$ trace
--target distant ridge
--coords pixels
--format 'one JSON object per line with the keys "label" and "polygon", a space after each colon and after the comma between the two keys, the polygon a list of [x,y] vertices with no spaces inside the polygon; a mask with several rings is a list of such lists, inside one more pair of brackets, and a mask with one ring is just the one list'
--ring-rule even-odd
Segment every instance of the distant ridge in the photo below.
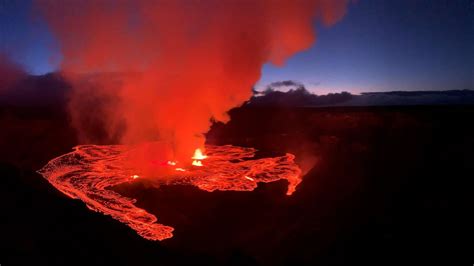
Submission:
{"label": "distant ridge", "polygon": [[[425,91],[401,91],[379,92],[364,92],[359,95],[355,95],[348,92],[332,93],[325,95],[318,95],[311,93],[299,82],[290,80],[273,83],[266,87],[264,91],[254,91],[254,96],[249,100],[248,105],[253,106],[293,106],[316,107],[343,106],[394,106],[417,105],[474,105],[474,90],[468,90]],[[289,90],[284,92],[277,89],[287,88]]]}
{"label": "distant ridge", "polygon": [[299,88],[295,90],[290,90],[286,92],[276,91],[266,91],[254,96],[247,104],[251,106],[285,106],[318,107],[341,106],[396,106],[419,105],[474,105],[474,90],[469,90],[430,91],[404,91],[382,92],[369,92],[358,95],[354,95],[347,92],[336,93],[332,93],[325,95],[318,95],[312,94],[304,89]]}
{"label": "distant ridge", "polygon": [[67,93],[70,89],[69,84],[59,73],[51,73],[39,76],[29,75],[24,78],[17,81],[1,91],[0,92],[0,105],[21,106],[60,106],[65,105]]}
{"label": "distant ridge", "polygon": [[401,105],[399,106],[408,105],[470,105],[474,104],[474,90],[448,90],[446,91],[402,91],[380,92],[374,92],[364,93],[355,96],[350,100],[341,104],[348,106],[378,106]]}
{"label": "distant ridge", "polygon": [[[310,93],[301,83],[294,81],[280,81],[270,85],[263,91],[254,91],[253,97],[247,102],[246,106],[276,106],[299,107],[319,107],[342,106],[397,106],[420,105],[474,105],[474,90],[419,91],[364,92],[359,95],[355,95],[348,92],[332,93],[324,95],[318,95]],[[0,90],[0,105],[19,106],[50,106],[65,105],[71,86],[59,73],[51,73],[39,76],[28,76]],[[282,88],[289,88],[287,92],[279,91]],[[87,76],[84,80],[90,80],[92,76]],[[103,76],[100,74],[95,74],[92,77]],[[103,75],[112,75],[109,72]],[[113,74],[115,76],[120,74]]]}

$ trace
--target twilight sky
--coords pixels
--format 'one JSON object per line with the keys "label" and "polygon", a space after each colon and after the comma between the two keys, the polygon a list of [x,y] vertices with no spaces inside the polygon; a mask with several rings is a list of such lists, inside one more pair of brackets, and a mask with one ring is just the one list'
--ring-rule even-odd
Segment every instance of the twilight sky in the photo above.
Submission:
{"label": "twilight sky", "polygon": [[[317,25],[318,41],[311,49],[293,56],[282,69],[267,64],[263,70],[263,76],[256,88],[262,88],[272,81],[295,80],[303,82],[310,90],[316,93],[347,91],[356,93],[368,91],[416,90],[474,89],[474,0],[358,0],[356,4],[352,4],[343,20],[328,29]],[[30,0],[0,0],[0,52],[9,56],[33,74],[42,74],[56,70],[61,57],[55,40],[44,21],[39,17],[32,15]]]}

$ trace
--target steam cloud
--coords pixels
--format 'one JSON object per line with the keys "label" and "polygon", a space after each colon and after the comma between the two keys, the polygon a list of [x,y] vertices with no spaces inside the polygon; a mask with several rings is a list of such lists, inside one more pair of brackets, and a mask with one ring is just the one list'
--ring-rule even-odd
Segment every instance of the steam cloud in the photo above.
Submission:
{"label": "steam cloud", "polygon": [[[316,38],[313,28],[314,20],[319,18],[326,26],[334,23],[344,15],[348,0],[226,0],[186,1],[182,0],[144,1],[66,1],[38,1],[38,6],[59,41],[63,55],[62,70],[75,86],[71,96],[70,107],[72,121],[79,131],[84,142],[93,134],[85,128],[92,118],[99,121],[106,129],[105,134],[111,138],[117,137],[122,143],[138,143],[151,140],[161,140],[171,150],[168,155],[178,160],[190,158],[195,148],[204,147],[204,133],[208,131],[212,120],[225,122],[229,120],[227,110],[240,105],[251,97],[251,88],[259,80],[263,63],[270,62],[279,66],[290,56],[311,46]],[[79,77],[89,73],[88,82],[79,82]],[[110,73],[106,75],[90,75],[92,73]]]}

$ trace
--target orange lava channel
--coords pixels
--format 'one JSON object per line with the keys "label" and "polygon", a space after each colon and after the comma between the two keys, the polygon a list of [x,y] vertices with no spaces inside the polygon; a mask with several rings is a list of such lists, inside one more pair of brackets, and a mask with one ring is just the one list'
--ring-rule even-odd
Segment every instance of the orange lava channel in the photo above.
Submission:
{"label": "orange lava channel", "polygon": [[[173,237],[173,228],[159,223],[155,216],[135,206],[135,199],[125,197],[109,189],[110,187],[140,179],[141,175],[137,170],[124,167],[124,161],[132,147],[121,145],[82,145],[74,147],[74,151],[53,159],[39,171],[54,187],[71,198],[82,200],[89,209],[108,215],[130,227],[145,239],[154,240],[162,240]],[[180,184],[193,185],[200,189],[211,192],[217,190],[250,191],[254,190],[259,182],[272,182],[282,179],[288,180],[287,195],[291,195],[301,181],[301,171],[294,161],[294,155],[288,154],[278,157],[254,159],[256,149],[239,147],[229,145],[221,146],[214,146],[208,145],[206,149],[206,156],[199,151],[193,158],[193,165],[200,166],[187,169],[175,166],[175,162],[164,163],[175,173],[169,179],[160,178],[156,181],[167,185]]]}

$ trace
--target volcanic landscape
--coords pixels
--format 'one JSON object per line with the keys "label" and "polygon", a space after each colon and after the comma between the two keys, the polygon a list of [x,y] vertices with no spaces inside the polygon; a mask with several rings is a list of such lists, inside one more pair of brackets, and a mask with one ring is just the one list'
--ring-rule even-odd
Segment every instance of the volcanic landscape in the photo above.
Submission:
{"label": "volcanic landscape", "polygon": [[451,265],[460,256],[459,236],[463,236],[459,208],[466,180],[472,179],[474,143],[474,75],[473,6],[469,0],[400,0],[394,1],[360,0],[88,0],[73,1],[51,0],[2,1],[0,10],[0,265],[265,265]]}
{"label": "volcanic landscape", "polygon": [[471,169],[474,127],[468,122],[474,111],[472,107],[439,106],[435,107],[353,107],[307,108],[242,107],[231,111],[231,121],[227,124],[215,124],[207,135],[208,145],[229,145],[257,148],[256,159],[295,154],[295,161],[305,173],[292,196],[287,195],[288,184],[286,180],[259,184],[251,191],[204,191],[190,184],[157,185],[148,180],[139,178],[111,187],[113,191],[125,197],[136,199],[134,205],[157,217],[160,223],[175,228],[172,238],[157,242],[144,239],[126,225],[104,215],[90,211],[82,201],[72,199],[54,188],[37,172],[53,158],[69,153],[76,144],[75,131],[70,127],[66,113],[58,107],[3,107],[1,111],[1,208],[3,215],[1,253],[5,263],[78,264],[97,261],[125,264],[149,265],[151,261],[166,265],[193,263],[210,265],[215,264],[261,265],[276,264],[309,264],[330,265],[347,262],[377,262],[387,257],[412,257],[421,261],[436,251],[441,259],[449,259],[455,248],[438,244],[454,240],[455,234],[445,228],[455,228],[453,201],[460,183]]}

